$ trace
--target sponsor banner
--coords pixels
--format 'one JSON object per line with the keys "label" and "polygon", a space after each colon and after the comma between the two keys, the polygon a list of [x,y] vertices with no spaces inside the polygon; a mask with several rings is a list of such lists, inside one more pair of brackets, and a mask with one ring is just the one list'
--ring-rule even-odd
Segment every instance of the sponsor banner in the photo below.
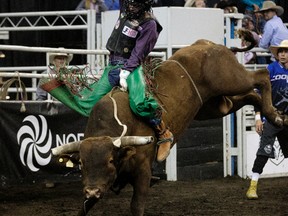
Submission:
{"label": "sponsor banner", "polygon": [[75,169],[80,169],[77,167],[67,168],[65,165],[58,162],[58,158],[52,156],[51,149],[69,142],[77,141],[83,139],[86,125],[88,118],[84,117],[63,105],[62,103],[56,102],[51,103],[47,102],[25,102],[26,112],[20,112],[21,102],[3,101],[0,104],[0,165],[0,175],[2,184],[9,180],[41,178],[42,174],[44,176],[56,174],[66,174],[71,172]]}

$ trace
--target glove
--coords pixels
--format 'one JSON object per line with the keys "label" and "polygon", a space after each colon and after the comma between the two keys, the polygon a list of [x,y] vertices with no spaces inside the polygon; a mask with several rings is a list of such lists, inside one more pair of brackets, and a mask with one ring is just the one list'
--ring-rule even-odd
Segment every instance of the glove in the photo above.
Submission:
{"label": "glove", "polygon": [[121,69],[120,73],[119,75],[120,79],[119,83],[121,87],[121,90],[126,91],[127,91],[127,86],[128,88],[127,83],[127,81],[126,81],[131,72],[126,70]]}

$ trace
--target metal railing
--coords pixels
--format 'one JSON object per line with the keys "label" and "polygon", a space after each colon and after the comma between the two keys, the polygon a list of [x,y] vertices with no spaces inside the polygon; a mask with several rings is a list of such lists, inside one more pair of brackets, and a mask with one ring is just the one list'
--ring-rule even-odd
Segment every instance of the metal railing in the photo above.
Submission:
{"label": "metal railing", "polygon": [[[0,67],[0,77],[7,77],[32,78],[32,86],[26,88],[26,91],[32,93],[32,99],[35,99],[36,97],[35,93],[37,88],[37,79],[48,77],[51,77],[51,75],[45,74],[39,74],[36,72],[42,72],[47,70],[47,66],[28,66],[24,67]],[[39,47],[18,46],[12,45],[0,45],[0,50],[24,51],[25,52],[42,52],[46,53],[51,52],[63,53],[82,54],[89,54],[103,56],[107,56],[110,54],[108,50],[94,50],[72,49],[59,48]],[[100,77],[101,75],[100,70],[107,66],[108,62],[103,60],[102,62],[98,62],[96,66],[90,68],[91,69],[93,76]],[[149,56],[162,58],[162,60],[166,60],[166,52],[150,52]],[[20,90],[16,88],[9,88],[8,92],[16,92]],[[72,68],[79,68],[84,67],[84,65],[77,66],[68,66]],[[20,73],[25,71],[31,73]]]}
{"label": "metal railing", "polygon": [[[80,10],[78,11],[65,11],[43,12],[32,12],[10,13],[0,13],[0,32],[23,31],[40,31],[63,30],[87,30],[87,49],[92,50],[96,49],[96,10]],[[92,65],[95,60],[95,56],[91,55],[87,55],[87,62]]]}
{"label": "metal railing", "polygon": [[33,12],[11,13],[0,13],[0,21],[1,19],[0,25],[1,31],[20,31],[49,30],[63,30],[64,27],[66,31],[67,30],[80,29],[85,29],[89,26],[89,22],[93,22],[90,18],[91,14],[91,10],[83,10],[79,11],[68,11],[46,12]]}

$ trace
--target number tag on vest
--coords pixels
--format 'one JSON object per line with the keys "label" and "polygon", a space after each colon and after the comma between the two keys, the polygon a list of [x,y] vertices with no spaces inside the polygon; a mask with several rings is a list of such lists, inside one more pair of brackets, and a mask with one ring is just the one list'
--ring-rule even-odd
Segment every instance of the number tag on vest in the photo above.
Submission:
{"label": "number tag on vest", "polygon": [[128,27],[129,26],[124,26],[123,30],[122,31],[123,34],[127,36],[132,38],[136,38],[138,32],[137,31],[133,29]]}

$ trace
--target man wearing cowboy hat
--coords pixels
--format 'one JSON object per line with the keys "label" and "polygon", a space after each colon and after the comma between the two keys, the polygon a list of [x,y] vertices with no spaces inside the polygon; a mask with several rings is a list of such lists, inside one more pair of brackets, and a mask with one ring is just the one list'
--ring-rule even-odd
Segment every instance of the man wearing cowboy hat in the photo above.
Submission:
{"label": "man wearing cowboy hat", "polygon": [[[44,73],[48,73],[53,74],[58,73],[60,69],[65,67],[69,64],[73,57],[73,54],[61,53],[48,53],[49,62],[50,66],[49,65],[48,70],[43,72]],[[43,100],[47,100],[47,97],[48,93],[40,87],[40,83],[39,82],[36,91],[36,100],[42,101]]]}
{"label": "man wearing cowboy hat", "polygon": [[272,1],[264,1],[261,9],[257,11],[254,12],[257,13],[261,13],[266,21],[266,23],[264,27],[263,33],[259,43],[259,47],[266,49],[270,46],[275,46],[279,45],[282,40],[288,39],[288,30],[286,26],[284,25],[282,19],[279,17],[284,13],[284,9],[280,6],[278,6]]}
{"label": "man wearing cowboy hat", "polygon": [[[271,124],[267,119],[263,125],[260,115],[260,111],[255,115],[256,127],[256,131],[260,136],[260,145],[258,149],[252,170],[252,176],[249,189],[246,194],[248,199],[258,199],[257,190],[257,185],[260,174],[263,172],[263,169],[269,158],[275,158],[274,150],[273,146],[276,138],[277,137],[279,143],[283,154],[286,159],[288,156],[288,126],[277,127]],[[288,114],[288,40],[283,40],[279,46],[270,46],[270,50],[277,60],[273,63],[269,64],[267,68],[269,72],[271,84],[272,92],[272,102],[274,107],[280,112],[284,114]]]}
{"label": "man wearing cowboy hat", "polygon": [[59,68],[62,68],[68,65],[69,65],[69,64],[73,57],[73,54],[61,53],[48,53],[49,59],[49,63],[55,66],[54,70],[55,69],[57,68],[59,72]]}

